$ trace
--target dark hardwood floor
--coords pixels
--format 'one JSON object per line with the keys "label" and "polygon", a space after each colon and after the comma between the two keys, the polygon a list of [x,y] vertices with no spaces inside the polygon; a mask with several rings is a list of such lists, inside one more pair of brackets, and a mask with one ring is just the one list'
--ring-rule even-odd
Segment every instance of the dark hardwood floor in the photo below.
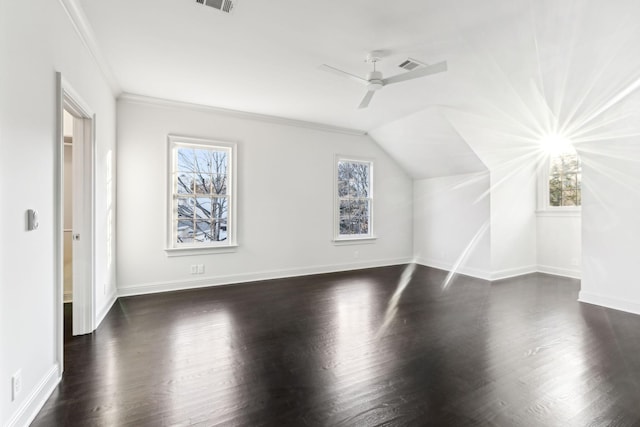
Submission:
{"label": "dark hardwood floor", "polygon": [[579,284],[576,280],[537,274],[492,283],[458,275],[445,290],[441,287],[447,273],[418,266],[403,293],[394,297],[405,266],[365,270],[119,299],[97,331],[91,335],[69,338],[65,347],[65,377],[34,422],[33,426],[217,426],[623,426],[640,425],[640,317],[576,302]]}

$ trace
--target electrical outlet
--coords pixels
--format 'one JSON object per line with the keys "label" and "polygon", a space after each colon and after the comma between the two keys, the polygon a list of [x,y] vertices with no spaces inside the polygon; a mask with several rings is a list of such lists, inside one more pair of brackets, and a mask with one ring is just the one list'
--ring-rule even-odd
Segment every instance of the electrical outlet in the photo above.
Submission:
{"label": "electrical outlet", "polygon": [[198,266],[194,264],[193,266],[192,264],[190,268],[191,274],[198,274]]}
{"label": "electrical outlet", "polygon": [[197,273],[199,274],[203,274],[204,272],[204,264],[198,264],[197,267]]}
{"label": "electrical outlet", "polygon": [[14,373],[11,379],[12,391],[12,401],[14,401],[20,393],[22,389],[22,378],[21,369],[20,369]]}

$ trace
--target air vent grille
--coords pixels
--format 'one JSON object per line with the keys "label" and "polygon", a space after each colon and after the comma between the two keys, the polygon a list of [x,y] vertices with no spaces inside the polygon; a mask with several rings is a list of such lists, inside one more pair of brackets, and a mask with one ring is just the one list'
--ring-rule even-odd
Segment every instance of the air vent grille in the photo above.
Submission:
{"label": "air vent grille", "polygon": [[196,3],[211,7],[226,13],[230,13],[234,10],[237,0],[196,0]]}
{"label": "air vent grille", "polygon": [[425,64],[412,58],[408,58],[400,64],[398,66],[408,71],[410,71],[422,66],[427,65]]}

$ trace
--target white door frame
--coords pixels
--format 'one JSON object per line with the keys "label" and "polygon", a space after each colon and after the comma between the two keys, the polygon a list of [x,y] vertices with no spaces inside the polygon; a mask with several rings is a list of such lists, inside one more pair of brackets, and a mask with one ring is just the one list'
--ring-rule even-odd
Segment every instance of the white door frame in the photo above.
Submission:
{"label": "white door frame", "polygon": [[57,76],[57,137],[55,141],[55,193],[54,197],[55,233],[55,267],[56,287],[55,316],[57,351],[60,374],[63,370],[64,338],[64,313],[63,309],[64,289],[63,269],[64,215],[64,170],[63,113],[65,109],[74,116],[74,132],[81,132],[77,139],[75,133],[73,138],[82,144],[82,158],[73,161],[81,161],[83,181],[81,200],[74,200],[74,205],[82,202],[82,216],[79,220],[80,229],[72,232],[80,235],[80,240],[73,243],[74,251],[77,247],[82,253],[81,264],[77,270],[82,277],[74,277],[73,296],[74,305],[73,328],[73,335],[91,333],[95,328],[95,192],[95,115],[72,87],[58,71]]}

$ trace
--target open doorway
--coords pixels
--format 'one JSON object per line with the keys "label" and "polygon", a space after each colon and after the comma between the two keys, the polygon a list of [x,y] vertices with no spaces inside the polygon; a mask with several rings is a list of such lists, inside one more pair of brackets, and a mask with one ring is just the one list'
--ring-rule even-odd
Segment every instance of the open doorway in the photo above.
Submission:
{"label": "open doorway", "polygon": [[74,117],[65,109],[63,113],[63,206],[63,292],[64,314],[64,332],[65,342],[72,336],[73,270],[73,127]]}
{"label": "open doorway", "polygon": [[94,263],[95,254],[94,245],[94,171],[95,117],[87,106],[58,73],[59,94],[57,154],[56,195],[56,259],[57,295],[55,307],[59,366],[62,374],[64,359],[64,344],[70,336],[91,333],[95,326]]}
{"label": "open doorway", "polygon": [[[63,271],[70,276],[68,283],[65,279],[63,286],[65,295],[69,291],[72,313],[72,334],[77,335],[93,332],[94,314],[93,287],[93,237],[92,170],[93,166],[92,155],[92,135],[93,119],[85,116],[86,114],[71,98],[65,97],[63,117],[68,117],[70,139],[68,144],[63,141],[64,152],[70,152],[68,159],[70,163],[63,162],[63,177],[69,180],[69,188],[63,187],[63,234],[63,257],[70,256],[69,263],[63,263]],[[63,129],[67,126],[63,122]]]}

